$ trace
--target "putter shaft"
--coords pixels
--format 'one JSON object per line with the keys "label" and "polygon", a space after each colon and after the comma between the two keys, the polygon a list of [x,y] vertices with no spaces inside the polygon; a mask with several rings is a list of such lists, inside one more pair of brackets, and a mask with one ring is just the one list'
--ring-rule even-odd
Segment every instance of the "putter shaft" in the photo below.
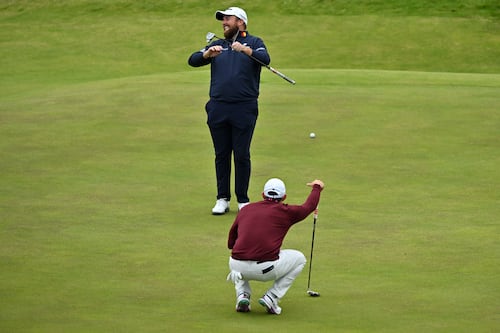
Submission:
{"label": "putter shaft", "polygon": [[[311,248],[309,264],[308,281],[307,289],[309,295],[314,296],[311,294],[312,292],[310,289],[311,273],[312,269],[313,251],[314,247],[315,233],[316,224],[318,213],[318,209],[316,208],[313,215],[313,228],[312,235]],[[319,297],[319,292],[318,295]]]}

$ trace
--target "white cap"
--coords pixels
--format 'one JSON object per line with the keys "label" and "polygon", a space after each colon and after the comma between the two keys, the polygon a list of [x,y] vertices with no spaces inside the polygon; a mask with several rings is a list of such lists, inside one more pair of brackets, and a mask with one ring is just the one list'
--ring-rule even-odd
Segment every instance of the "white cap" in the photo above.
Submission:
{"label": "white cap", "polygon": [[246,12],[242,9],[238,7],[229,7],[227,10],[223,11],[217,11],[215,15],[217,20],[223,20],[224,15],[225,16],[234,16],[242,20],[243,20],[246,25],[248,24],[248,21]]}
{"label": "white cap", "polygon": [[277,178],[272,178],[268,180],[264,186],[264,190],[263,192],[266,197],[276,199],[283,198],[286,194],[286,190],[285,185],[283,181]]}

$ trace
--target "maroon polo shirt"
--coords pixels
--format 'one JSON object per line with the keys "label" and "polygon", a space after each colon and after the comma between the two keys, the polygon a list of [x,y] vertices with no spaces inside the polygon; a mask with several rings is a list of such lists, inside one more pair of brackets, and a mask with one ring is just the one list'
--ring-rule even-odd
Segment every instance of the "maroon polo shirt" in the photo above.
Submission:
{"label": "maroon polo shirt", "polygon": [[265,261],[273,261],[278,259],[281,246],[288,231],[292,225],[303,220],[317,208],[319,202],[321,189],[320,185],[314,185],[313,189],[305,202],[301,205],[290,205],[275,201],[265,200],[249,204],[240,211],[230,229],[228,237],[228,248],[232,250],[231,255],[233,259],[242,260]]}

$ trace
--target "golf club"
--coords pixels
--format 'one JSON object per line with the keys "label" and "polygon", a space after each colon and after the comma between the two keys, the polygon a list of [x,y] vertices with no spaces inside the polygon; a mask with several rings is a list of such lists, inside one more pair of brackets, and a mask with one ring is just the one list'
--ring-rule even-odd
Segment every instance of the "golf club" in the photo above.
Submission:
{"label": "golf club", "polygon": [[[290,83],[294,85],[296,82],[282,73],[270,66],[250,55],[248,55],[249,57],[260,64],[268,69],[273,73],[279,76]],[[220,40],[226,40],[217,36],[212,32],[208,32],[206,35],[206,40],[208,44],[213,38],[216,38]]]}
{"label": "golf club", "polygon": [[313,252],[315,235],[315,231],[317,218],[318,212],[318,208],[315,209],[313,216],[313,225],[312,238],[311,249],[309,265],[308,283],[307,288],[307,294],[312,297],[318,297],[320,296],[319,292],[313,291],[310,288],[311,273],[313,256]]}

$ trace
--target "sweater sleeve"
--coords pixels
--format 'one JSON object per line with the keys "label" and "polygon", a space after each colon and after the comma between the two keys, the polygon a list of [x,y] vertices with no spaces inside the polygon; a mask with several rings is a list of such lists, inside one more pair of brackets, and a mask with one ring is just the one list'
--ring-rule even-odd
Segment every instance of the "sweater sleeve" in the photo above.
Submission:
{"label": "sweater sleeve", "polygon": [[308,197],[305,202],[301,205],[289,206],[289,208],[292,213],[292,223],[296,223],[303,220],[317,208],[320,198],[320,193],[323,189],[318,185],[314,185]]}
{"label": "sweater sleeve", "polygon": [[256,38],[255,44],[252,49],[252,56],[263,63],[267,65],[269,65],[271,60],[270,56],[264,43],[261,38]]}
{"label": "sweater sleeve", "polygon": [[206,59],[204,58],[203,57],[203,52],[207,49],[202,49],[202,50],[194,52],[189,58],[188,60],[188,64],[193,67],[200,67],[206,65],[207,65],[211,62],[211,58]]}

